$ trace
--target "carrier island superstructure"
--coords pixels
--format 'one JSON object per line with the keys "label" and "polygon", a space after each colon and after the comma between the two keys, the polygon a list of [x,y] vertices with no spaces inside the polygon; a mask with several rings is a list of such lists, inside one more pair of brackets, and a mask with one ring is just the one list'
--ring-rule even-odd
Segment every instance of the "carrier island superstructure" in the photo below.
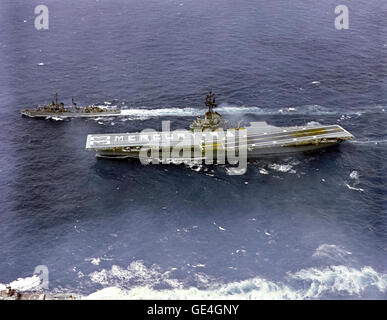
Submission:
{"label": "carrier island superstructure", "polygon": [[322,125],[315,122],[302,126],[277,127],[263,122],[251,122],[249,126],[241,128],[227,127],[227,123],[220,114],[213,110],[216,106],[214,94],[210,92],[207,96],[206,103],[208,110],[203,118],[197,118],[191,125],[189,130],[177,130],[170,132],[145,131],[135,133],[91,134],[87,135],[86,150],[95,151],[97,157],[114,158],[139,158],[145,149],[159,155],[169,155],[174,148],[180,150],[178,154],[174,154],[170,160],[175,157],[189,160],[204,159],[211,153],[215,160],[217,152],[225,154],[238,152],[241,141],[246,145],[246,151],[247,159],[255,159],[264,156],[313,150],[336,145],[347,140],[353,139],[353,135],[339,125]]}

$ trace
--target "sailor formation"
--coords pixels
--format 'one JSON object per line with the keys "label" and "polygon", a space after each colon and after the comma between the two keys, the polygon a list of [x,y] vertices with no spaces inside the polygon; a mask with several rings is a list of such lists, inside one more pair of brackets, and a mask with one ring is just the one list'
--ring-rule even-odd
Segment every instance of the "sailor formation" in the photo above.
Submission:
{"label": "sailor formation", "polygon": [[[274,155],[319,149],[329,147],[354,138],[353,135],[339,125],[324,125],[314,122],[301,126],[278,127],[270,125],[263,121],[259,122],[251,122],[249,126],[242,128],[229,126],[220,114],[215,111],[216,105],[214,92],[208,92],[205,103],[208,109],[203,118],[198,117],[190,126],[189,130],[176,130],[172,132],[159,132],[146,130],[142,132],[102,134],[91,134],[87,135],[86,150],[96,152],[97,157],[110,158],[140,158],[141,152],[145,147],[161,154],[167,150],[169,155],[174,147],[178,146],[186,158],[205,158],[209,150],[235,153],[236,147],[240,145],[240,141],[245,141],[247,148],[247,159],[253,159],[268,155]],[[22,115],[35,118],[66,117],[121,116],[120,109],[103,108],[95,106],[79,107],[73,102],[73,107],[64,107],[63,103],[58,103],[57,94],[54,101],[49,105],[29,110],[21,110]],[[190,144],[183,144],[187,139],[187,134]],[[211,134],[212,140],[208,141],[208,133]]]}

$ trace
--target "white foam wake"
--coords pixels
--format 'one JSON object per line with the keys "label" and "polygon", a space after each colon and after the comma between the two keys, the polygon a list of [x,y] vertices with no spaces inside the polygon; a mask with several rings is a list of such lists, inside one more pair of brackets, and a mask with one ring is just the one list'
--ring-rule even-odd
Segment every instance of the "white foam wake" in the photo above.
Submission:
{"label": "white foam wake", "polygon": [[368,266],[363,267],[360,269],[351,268],[343,265],[338,265],[336,266],[331,266],[323,269],[313,268],[302,270],[290,275],[291,278],[298,280],[302,280],[309,285],[303,292],[303,298],[307,299],[314,298],[319,298],[328,293],[339,294],[337,295],[344,294],[351,296],[361,296],[361,293],[370,287],[376,287],[380,292],[385,293],[387,289],[387,275],[378,273],[372,268]]}
{"label": "white foam wake", "polygon": [[[172,116],[203,116],[203,109],[188,107],[184,108],[170,107],[164,107],[166,108],[148,109],[143,108],[121,109],[121,115],[127,116],[140,117],[149,117]],[[255,107],[233,106],[221,105],[216,109],[219,113],[224,114],[237,114],[258,113],[262,113],[262,109]]]}
{"label": "white foam wake", "polygon": [[[223,115],[244,114],[269,115],[341,115],[340,120],[350,119],[350,117],[355,115],[359,116],[368,113],[385,113],[385,106],[370,106],[361,108],[357,110],[353,110],[343,111],[315,104],[313,105],[304,105],[288,107],[265,107],[238,105],[222,103],[215,110]],[[146,119],[150,117],[173,116],[187,117],[198,116],[202,116],[204,108],[200,107],[164,107],[149,109],[145,107],[131,108],[123,106],[121,108],[121,115],[135,118]],[[102,104],[97,104],[96,107],[103,109],[113,109],[117,108],[117,105],[107,101]]]}
{"label": "white foam wake", "polygon": [[381,139],[383,140],[365,140],[363,141],[359,140],[349,141],[350,143],[362,145],[382,145],[387,144],[387,140],[383,139],[385,140]]}
{"label": "white foam wake", "polygon": [[342,263],[348,256],[352,254],[352,253],[339,246],[334,245],[330,244],[321,244],[316,250],[313,255],[314,258],[317,258],[330,259],[330,261],[338,262]]}
{"label": "white foam wake", "polygon": [[195,116],[200,114],[200,110],[192,108],[160,108],[158,109],[122,109],[121,111],[121,115],[139,117],[147,117],[168,116]]}
{"label": "white foam wake", "polygon": [[[227,283],[220,283],[201,272],[197,274],[197,279],[201,279],[197,286],[185,286],[182,281],[170,277],[174,269],[164,272],[159,267],[155,266],[148,268],[140,261],[135,261],[125,269],[115,266],[109,270],[105,269],[90,274],[90,280],[105,287],[83,298],[85,299],[198,299],[285,299],[317,299],[332,295],[361,297],[362,293],[371,288],[382,293],[387,292],[387,275],[376,272],[372,267],[366,266],[359,269],[341,265],[334,265],[323,268],[312,268],[302,269],[294,273],[289,272],[283,281],[276,282],[260,277],[256,277],[244,280]],[[314,256],[322,257],[327,255],[337,257],[342,257],[351,253],[339,247],[332,245],[322,245],[316,251]],[[162,284],[166,289],[156,289]]]}
{"label": "white foam wake", "polygon": [[[313,258],[322,259],[333,265],[322,267],[314,267],[302,269],[295,272],[288,272],[281,281],[275,281],[259,276],[247,279],[225,283],[205,274],[205,264],[192,265],[190,285],[184,280],[174,278],[176,267],[165,270],[156,265],[147,267],[143,261],[134,261],[126,268],[114,265],[109,269],[104,269],[90,273],[88,276],[81,274],[82,281],[90,281],[101,286],[101,289],[86,296],[78,296],[82,299],[187,299],[222,299],[226,300],[231,299],[289,299],[293,300],[308,299],[322,299],[334,296],[348,298],[367,298],[371,291],[372,297],[385,297],[387,293],[387,274],[377,272],[370,265],[357,268],[343,264],[352,253],[339,246],[331,244],[322,244],[314,251]],[[22,291],[41,290],[41,282],[39,277],[35,275],[27,278],[20,278],[10,283],[11,287]],[[6,285],[0,283],[0,290],[4,290]]]}
{"label": "white foam wake", "polygon": [[362,192],[364,192],[364,189],[360,188],[357,188],[356,185],[358,185],[360,183],[359,178],[359,173],[356,171],[352,171],[350,174],[350,179],[352,179],[354,181],[352,186],[347,183],[344,184],[351,190],[354,190]]}
{"label": "white foam wake", "polygon": [[117,287],[107,287],[84,298],[86,299],[153,299],[157,300],[166,299],[178,300],[197,299],[214,300],[219,299],[223,300],[236,299],[249,299],[253,300],[264,299],[303,299],[299,295],[290,288],[282,285],[278,285],[272,282],[259,278],[254,278],[249,280],[214,286],[208,289],[199,289],[194,287],[190,287],[185,289],[178,288],[174,289],[157,290],[149,286],[142,287],[138,286],[127,291]]}
{"label": "white foam wake", "polygon": [[11,286],[12,289],[16,289],[22,291],[30,291],[37,290],[41,289],[42,282],[39,276],[35,275],[32,275],[34,276],[23,278],[19,278],[16,280],[8,284],[1,284],[0,282],[0,290],[5,290],[7,286]]}
{"label": "white foam wake", "polygon": [[[340,113],[339,111],[329,110],[331,109],[318,105],[307,105],[295,107],[281,108],[262,108],[255,106],[241,106],[224,103],[221,103],[215,110],[223,115],[244,114],[274,115],[277,114],[314,114],[318,115],[327,114],[336,114]],[[203,115],[203,109],[201,108],[186,107],[182,108],[174,107],[165,107],[161,108],[150,109],[140,108],[133,108],[121,109],[121,115],[136,117],[146,117],[169,116],[199,116]]]}
{"label": "white foam wake", "polygon": [[274,164],[269,164],[269,168],[275,171],[283,172],[285,173],[287,172],[294,173],[297,171],[293,170],[292,171],[293,166],[289,164],[278,164],[272,163]]}

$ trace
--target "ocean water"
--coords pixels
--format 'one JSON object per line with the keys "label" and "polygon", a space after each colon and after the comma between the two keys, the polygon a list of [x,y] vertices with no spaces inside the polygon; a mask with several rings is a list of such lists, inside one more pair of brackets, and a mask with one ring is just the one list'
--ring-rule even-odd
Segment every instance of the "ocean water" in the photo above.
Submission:
{"label": "ocean water", "polygon": [[[33,270],[40,264],[49,269],[49,292],[75,293],[84,298],[175,299],[387,299],[387,294],[387,113],[387,6],[384,0],[346,0],[350,17],[350,29],[338,31],[334,26],[336,1],[266,0],[127,0],[46,1],[50,19],[49,31],[37,31],[34,27],[34,9],[40,1],[2,0],[0,8],[0,136],[0,287],[10,283],[13,287],[28,290],[42,288],[42,283]],[[204,111],[204,95],[210,88],[217,92],[218,111],[232,122],[264,121],[277,125],[312,122],[341,125],[355,135],[355,140],[324,151],[257,160],[249,165],[246,175],[229,176],[227,166],[205,166],[197,167],[166,165],[143,166],[137,161],[97,160],[94,154],[84,150],[87,133],[133,132],[148,128],[161,129],[161,120],[170,120],[173,129],[185,128]],[[72,97],[81,105],[95,104],[117,106],[124,109],[125,117],[98,119],[37,120],[21,117],[18,110],[49,102],[56,91],[68,106]]]}

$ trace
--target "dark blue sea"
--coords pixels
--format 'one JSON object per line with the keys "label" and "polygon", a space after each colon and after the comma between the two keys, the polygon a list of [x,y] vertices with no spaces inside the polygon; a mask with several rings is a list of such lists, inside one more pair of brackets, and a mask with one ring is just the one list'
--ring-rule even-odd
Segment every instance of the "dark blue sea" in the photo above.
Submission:
{"label": "dark blue sea", "polygon": [[[348,0],[349,30],[337,30],[334,24],[337,1],[265,0],[90,0],[44,1],[49,10],[49,30],[38,31],[34,27],[36,0],[1,0],[0,12],[0,287],[9,284],[25,291],[43,287],[34,269],[41,264],[49,270],[49,292],[74,293],[86,298],[167,299],[387,299],[387,2],[383,0]],[[324,151],[262,159],[249,163],[246,175],[229,175],[228,165],[205,165],[193,168],[186,165],[141,165],[138,161],[97,159],[94,153],[85,150],[87,133],[135,132],[147,128],[161,129],[161,121],[170,119],[172,129],[187,128],[194,119],[205,111],[204,97],[211,88],[216,92],[219,113],[232,122],[266,121],[274,125],[289,125],[315,121],[324,124],[339,124],[352,133],[356,139]],[[21,117],[20,110],[51,102],[56,91],[67,106],[73,97],[80,107],[92,104],[123,108],[126,116],[115,118],[44,120]]]}

